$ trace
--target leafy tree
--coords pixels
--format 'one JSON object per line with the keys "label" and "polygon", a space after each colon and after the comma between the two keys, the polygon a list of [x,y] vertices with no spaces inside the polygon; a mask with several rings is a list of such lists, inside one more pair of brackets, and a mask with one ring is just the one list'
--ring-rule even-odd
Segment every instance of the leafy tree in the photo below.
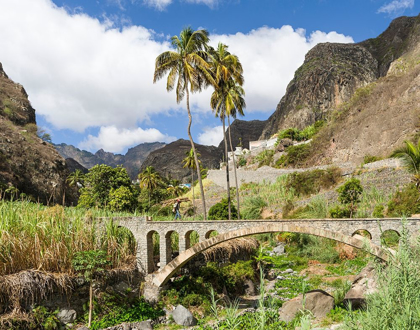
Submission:
{"label": "leafy tree", "polygon": [[125,168],[119,166],[115,168],[102,164],[103,165],[96,165],[90,169],[88,173],[84,177],[84,187],[80,189],[81,194],[79,198],[79,205],[84,207],[101,206],[107,206],[110,201],[110,193],[113,188],[115,190],[121,187],[126,187],[134,194],[136,194],[134,187],[132,186],[130,178]]}
{"label": "leafy tree", "polygon": [[140,186],[140,187],[145,189],[148,191],[149,201],[149,209],[150,207],[150,203],[151,195],[153,191],[154,190],[162,184],[162,179],[152,166],[148,166],[143,172],[139,174]]}
{"label": "leafy tree", "polygon": [[193,150],[196,167],[202,198],[204,214],[204,220],[207,217],[204,191],[200,174],[200,170],[198,158],[195,148],[194,142],[190,131],[192,122],[189,100],[189,92],[201,91],[202,87],[206,87],[210,81],[212,84],[212,78],[208,70],[210,65],[206,62],[207,54],[206,49],[209,38],[207,30],[200,30],[194,31],[189,27],[181,31],[180,36],[173,36],[171,40],[176,51],[167,51],[159,55],[156,59],[154,77],[154,83],[160,79],[168,73],[167,82],[167,91],[176,90],[176,95],[177,103],[180,103],[186,94],[186,103],[189,120],[187,131],[191,146]]}
{"label": "leafy tree", "polygon": [[391,156],[396,157],[402,159],[404,165],[409,172],[413,174],[413,178],[412,180],[416,186],[416,187],[420,192],[420,137],[416,145],[408,141],[404,141],[405,146],[394,151]]}
{"label": "leafy tree", "polygon": [[90,329],[92,319],[93,301],[93,282],[95,278],[96,273],[104,270],[107,265],[109,264],[108,257],[105,251],[101,250],[91,250],[87,251],[80,251],[75,254],[72,263],[74,268],[76,272],[82,273],[84,277],[90,286],[89,295],[89,315],[88,326]]}
{"label": "leafy tree", "polygon": [[[183,159],[184,164],[183,168],[191,168],[191,172],[192,180],[191,178],[192,196],[193,206],[193,210],[195,213],[195,207],[194,188],[194,169],[196,169],[196,165],[194,157],[194,152],[191,148],[189,152],[188,150],[186,153],[186,156],[188,156]],[[197,159],[201,156],[198,152],[197,154]],[[201,161],[198,159],[199,165],[201,164]]]}
{"label": "leafy tree", "polygon": [[363,191],[363,187],[361,185],[360,180],[355,178],[351,178],[344,184],[337,189],[339,196],[338,198],[340,203],[347,205],[350,212],[350,218],[353,217],[354,212],[357,210],[357,205],[360,201],[360,197]]}
{"label": "leafy tree", "polygon": [[242,112],[242,104],[238,104],[239,99],[243,101],[243,98],[237,96],[239,95],[243,95],[243,93],[238,92],[244,80],[242,75],[243,69],[241,64],[237,56],[230,53],[226,44],[219,43],[217,49],[210,48],[209,55],[209,60],[211,68],[211,72],[213,77],[213,83],[214,91],[211,96],[210,105],[216,116],[222,120],[224,137],[226,168],[227,190],[227,195],[229,219],[231,219],[231,200],[230,193],[229,172],[228,151],[226,135],[225,120],[226,116],[230,116],[232,110],[240,108]]}
{"label": "leafy tree", "polygon": [[128,187],[124,186],[120,186],[118,189],[111,188],[109,195],[109,206],[111,210],[116,211],[127,211],[131,210],[136,203],[136,195],[134,191]]}
{"label": "leafy tree", "polygon": [[[225,198],[218,203],[212,206],[209,211],[209,215],[208,219],[211,220],[227,220],[229,217],[228,200]],[[231,205],[231,215],[236,218],[236,213],[237,211],[234,205]]]}

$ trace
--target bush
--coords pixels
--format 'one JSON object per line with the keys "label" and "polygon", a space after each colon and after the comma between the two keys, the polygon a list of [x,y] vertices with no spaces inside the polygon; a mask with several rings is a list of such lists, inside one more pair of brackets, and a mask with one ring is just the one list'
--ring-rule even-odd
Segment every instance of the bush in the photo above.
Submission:
{"label": "bush", "polygon": [[357,204],[360,203],[360,197],[363,191],[363,187],[361,185],[360,180],[355,178],[351,178],[344,184],[337,189],[339,195],[338,199],[340,203],[344,204],[350,212],[350,216],[351,218],[357,209]]}
{"label": "bush", "polygon": [[334,207],[332,207],[329,211],[330,217],[333,218],[350,218],[351,213],[348,207],[346,206],[342,206],[338,205]]}
{"label": "bush", "polygon": [[304,160],[309,156],[311,149],[310,145],[308,144],[302,144],[295,146],[291,146],[286,149],[287,154],[280,157],[276,162],[275,167],[280,168],[280,167],[301,165]]}
{"label": "bush", "polygon": [[397,191],[389,202],[388,205],[388,209],[387,214],[390,216],[394,216],[398,217],[403,216],[410,216],[414,214],[420,213],[420,194],[418,190],[415,185],[416,184],[411,183],[403,188],[401,191]]}
{"label": "bush", "polygon": [[265,166],[270,166],[271,163],[273,159],[274,154],[274,150],[264,150],[256,156],[255,160],[259,162],[258,165],[258,167]]}
{"label": "bush", "polygon": [[381,160],[381,158],[376,156],[368,155],[366,155],[364,156],[363,165],[366,164],[374,162]]}
{"label": "bush", "polygon": [[[222,201],[212,206],[209,211],[208,219],[211,220],[227,220],[228,218],[228,201],[225,197]],[[237,212],[236,208],[232,202],[231,200],[231,218],[233,219],[237,218]]]}
{"label": "bush", "polygon": [[261,215],[263,208],[267,206],[267,203],[262,197],[258,196],[256,197],[252,197],[244,200],[242,210],[242,217],[245,219],[259,219]]}
{"label": "bush", "polygon": [[287,176],[286,185],[286,189],[293,189],[296,196],[316,194],[322,189],[326,189],[330,188],[335,185],[340,181],[341,177],[341,170],[336,167],[332,167],[325,170],[318,169],[310,171],[300,172],[296,172],[292,173]]}

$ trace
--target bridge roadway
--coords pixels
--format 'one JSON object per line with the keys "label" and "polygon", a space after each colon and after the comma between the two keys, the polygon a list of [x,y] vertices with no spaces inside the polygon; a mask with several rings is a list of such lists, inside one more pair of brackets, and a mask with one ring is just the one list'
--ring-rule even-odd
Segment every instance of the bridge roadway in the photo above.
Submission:
{"label": "bridge roadway", "polygon": [[[380,245],[382,233],[389,230],[395,231],[400,235],[403,230],[403,221],[399,218],[371,219],[309,219],[287,220],[283,219],[275,220],[187,221],[150,221],[143,217],[126,217],[124,218],[114,218],[120,226],[129,229],[133,234],[137,243],[137,264],[140,271],[147,275],[154,272],[154,283],[157,287],[162,285],[183,265],[197,254],[222,242],[237,238],[256,234],[276,232],[287,232],[304,233],[335,240],[360,249],[364,249],[380,258],[386,260],[389,255]],[[420,218],[407,218],[404,227],[410,237],[418,235],[420,228]],[[153,257],[153,233],[158,233],[160,238],[160,270],[155,269]],[[171,235],[176,232],[179,236],[179,256],[172,260]],[[194,230],[199,236],[199,243],[191,247],[191,234]],[[358,230],[368,231],[370,240],[355,235]],[[210,237],[212,232],[217,232],[217,236]]]}

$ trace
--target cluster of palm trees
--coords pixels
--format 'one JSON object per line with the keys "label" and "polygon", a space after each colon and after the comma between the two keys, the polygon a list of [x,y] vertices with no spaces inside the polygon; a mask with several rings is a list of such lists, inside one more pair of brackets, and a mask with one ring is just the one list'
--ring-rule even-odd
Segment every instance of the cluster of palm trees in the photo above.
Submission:
{"label": "cluster of palm trees", "polygon": [[[225,124],[226,116],[230,127],[230,116],[234,117],[238,114],[243,116],[246,105],[244,98],[245,93],[242,87],[244,82],[242,66],[237,56],[230,53],[227,45],[220,43],[216,49],[208,45],[209,39],[207,30],[199,30],[195,31],[188,27],[181,31],[180,36],[173,36],[171,40],[175,50],[162,53],[156,59],[154,77],[155,82],[167,75],[167,92],[175,89],[177,103],[180,103],[186,96],[186,104],[189,120],[187,131],[191,145],[192,153],[194,157],[195,167],[187,166],[196,169],[200,188],[205,220],[207,216],[204,192],[200,171],[199,160],[191,134],[192,117],[190,109],[189,92],[198,92],[211,85],[214,89],[210,101],[210,105],[216,116],[220,118],[223,124],[225,152],[225,159],[228,160],[228,153]],[[228,161],[226,167],[229,220],[231,217],[231,204]],[[238,220],[239,218],[239,196],[236,175],[235,159],[233,158],[235,175],[238,209]]]}

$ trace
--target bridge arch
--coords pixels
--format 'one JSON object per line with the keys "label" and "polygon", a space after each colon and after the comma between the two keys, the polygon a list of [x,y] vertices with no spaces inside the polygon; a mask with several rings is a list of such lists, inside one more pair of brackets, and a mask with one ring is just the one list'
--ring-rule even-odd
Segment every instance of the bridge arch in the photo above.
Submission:
{"label": "bridge arch", "polygon": [[208,239],[196,244],[192,247],[184,251],[177,257],[160,270],[154,274],[153,281],[154,285],[160,287],[166,283],[173,275],[176,271],[196,255],[204,251],[213,246],[226,241],[241,237],[264,233],[281,232],[303,233],[330,239],[347,244],[356,248],[364,250],[373,255],[383,260],[387,261],[389,257],[389,252],[377,245],[366,239],[362,239],[357,237],[351,237],[342,233],[311,227],[305,227],[288,224],[274,223],[261,226],[251,227],[228,232]]}

